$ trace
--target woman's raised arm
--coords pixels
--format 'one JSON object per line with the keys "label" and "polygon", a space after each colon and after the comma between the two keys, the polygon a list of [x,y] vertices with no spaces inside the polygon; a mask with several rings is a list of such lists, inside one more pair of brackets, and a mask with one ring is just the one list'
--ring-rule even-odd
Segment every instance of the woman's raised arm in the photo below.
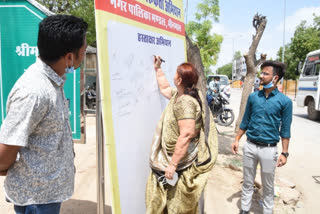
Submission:
{"label": "woman's raised arm", "polygon": [[159,56],[155,56],[154,59],[154,68],[156,72],[156,76],[159,89],[163,96],[164,96],[168,99],[171,99],[172,95],[171,93],[172,89],[167,79],[166,78],[164,73],[161,68],[161,57]]}

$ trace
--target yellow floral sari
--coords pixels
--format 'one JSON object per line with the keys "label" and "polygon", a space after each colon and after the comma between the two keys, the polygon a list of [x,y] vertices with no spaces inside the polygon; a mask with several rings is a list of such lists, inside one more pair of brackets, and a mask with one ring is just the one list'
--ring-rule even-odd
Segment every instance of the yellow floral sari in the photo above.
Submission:
{"label": "yellow floral sari", "polygon": [[208,109],[205,101],[199,92],[202,102],[202,111],[196,99],[188,95],[183,95],[177,98],[177,91],[174,87],[172,90],[172,98],[164,111],[157,126],[153,139],[150,158],[150,165],[153,170],[162,171],[169,165],[179,134],[178,120],[185,119],[195,119],[196,123],[196,130],[200,130],[199,135],[190,141],[186,156],[179,162],[177,170],[179,173],[179,179],[175,186],[158,182],[157,176],[151,171],[147,182],[146,195],[146,202],[147,214],[194,214],[198,213],[198,203],[207,181],[210,172],[216,160],[218,152],[218,147],[217,134],[214,121],[212,116]]}

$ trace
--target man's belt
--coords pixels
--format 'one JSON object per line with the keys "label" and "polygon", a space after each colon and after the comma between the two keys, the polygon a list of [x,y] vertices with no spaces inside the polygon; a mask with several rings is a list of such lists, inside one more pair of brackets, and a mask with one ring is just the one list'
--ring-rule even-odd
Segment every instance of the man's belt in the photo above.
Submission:
{"label": "man's belt", "polygon": [[278,144],[276,143],[265,143],[253,140],[249,138],[247,138],[247,141],[257,145],[259,146],[266,147],[274,147]]}

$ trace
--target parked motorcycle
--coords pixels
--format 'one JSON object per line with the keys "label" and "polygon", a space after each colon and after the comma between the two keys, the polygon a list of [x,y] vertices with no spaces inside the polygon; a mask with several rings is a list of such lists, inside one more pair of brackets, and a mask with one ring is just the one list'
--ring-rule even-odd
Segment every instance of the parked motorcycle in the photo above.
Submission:
{"label": "parked motorcycle", "polygon": [[212,101],[209,103],[209,107],[214,117],[216,117],[218,124],[222,126],[227,126],[231,125],[234,120],[234,113],[232,109],[225,105],[231,104],[229,103],[230,93],[228,93],[223,90],[220,90],[222,91],[215,96],[214,96]]}
{"label": "parked motorcycle", "polygon": [[96,107],[96,96],[95,85],[94,85],[91,87],[88,86],[85,91],[86,100],[86,104],[89,109],[95,109]]}

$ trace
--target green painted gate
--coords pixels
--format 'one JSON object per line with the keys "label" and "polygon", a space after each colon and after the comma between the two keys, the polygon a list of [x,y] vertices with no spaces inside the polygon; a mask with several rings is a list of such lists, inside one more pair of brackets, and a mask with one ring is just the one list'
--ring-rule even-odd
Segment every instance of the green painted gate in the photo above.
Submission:
{"label": "green painted gate", "polygon": [[[6,104],[8,95],[14,84],[17,80],[28,67],[35,62],[38,52],[37,46],[38,26],[40,21],[47,16],[46,11],[33,1],[21,0],[6,0],[4,1],[0,1],[0,123],[1,125],[6,115]],[[64,89],[66,98],[70,101],[70,111],[69,111],[71,126],[74,139],[81,139],[80,126],[80,68],[73,74],[68,74]]]}

